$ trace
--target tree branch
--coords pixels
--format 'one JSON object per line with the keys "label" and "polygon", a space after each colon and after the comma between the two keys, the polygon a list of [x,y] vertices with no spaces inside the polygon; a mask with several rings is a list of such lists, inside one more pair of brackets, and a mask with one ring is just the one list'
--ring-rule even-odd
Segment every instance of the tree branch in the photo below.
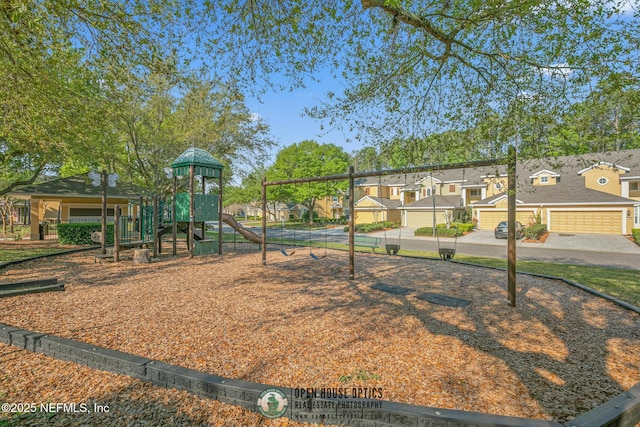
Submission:
{"label": "tree branch", "polygon": [[425,31],[439,41],[448,45],[452,41],[450,36],[436,27],[431,21],[400,8],[389,6],[385,0],[361,0],[362,6],[366,9],[376,7],[381,9],[393,16],[397,20],[414,27]]}
{"label": "tree branch", "polygon": [[8,184],[5,188],[0,188],[0,196],[7,194],[12,191],[16,188],[22,186],[29,185],[33,184],[40,174],[44,167],[44,163],[37,166],[33,172],[31,177],[27,179],[23,180],[19,180]]}

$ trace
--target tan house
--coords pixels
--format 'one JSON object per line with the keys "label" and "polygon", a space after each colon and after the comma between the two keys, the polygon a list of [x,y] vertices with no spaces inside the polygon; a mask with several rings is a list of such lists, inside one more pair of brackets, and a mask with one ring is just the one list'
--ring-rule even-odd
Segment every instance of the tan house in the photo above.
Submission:
{"label": "tan house", "polygon": [[[102,215],[102,190],[100,186],[93,186],[92,181],[86,173],[66,178],[58,178],[43,183],[22,187],[10,194],[15,197],[26,201],[30,207],[31,240],[37,240],[42,237],[39,228],[40,224],[53,224],[71,222],[100,222]],[[107,216],[109,222],[113,222],[113,213],[114,205],[120,204],[123,214],[131,218],[136,218],[138,214],[138,206],[141,193],[128,186],[118,185],[114,187],[109,187],[107,191]]]}
{"label": "tan house", "polygon": [[[519,162],[517,166],[517,220],[525,225],[533,223],[538,219],[548,227],[549,231],[561,233],[587,233],[630,234],[633,228],[640,228],[640,149],[612,153],[562,157],[555,159],[541,159]],[[507,219],[506,168],[497,166],[472,169],[455,169],[407,176],[401,175],[363,179],[356,183],[356,223],[378,222],[387,220],[398,221],[404,226],[413,227],[431,226],[435,219],[436,223],[446,223],[460,217],[463,211],[470,209],[479,229],[492,229],[501,221]]]}

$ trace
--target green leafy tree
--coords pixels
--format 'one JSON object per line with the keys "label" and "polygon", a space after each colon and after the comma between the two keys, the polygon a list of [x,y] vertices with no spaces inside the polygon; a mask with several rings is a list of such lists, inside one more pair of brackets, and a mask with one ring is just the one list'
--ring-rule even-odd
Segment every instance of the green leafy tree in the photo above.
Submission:
{"label": "green leafy tree", "polygon": [[166,3],[126,2],[107,0],[98,2],[86,0],[73,1],[59,0],[26,1],[25,0],[0,1],[0,78],[3,83],[0,89],[0,107],[2,114],[0,125],[0,194],[5,194],[20,186],[35,182],[45,169],[72,173],[94,167],[114,168],[114,149],[118,142],[112,121],[110,99],[105,96],[105,88],[137,80],[152,64],[167,45],[158,42],[164,33],[151,31],[161,29],[153,22],[166,22],[172,18]]}
{"label": "green leafy tree", "polygon": [[[314,177],[343,174],[347,172],[350,165],[349,155],[341,148],[333,144],[321,144],[312,140],[306,140],[282,149],[278,152],[274,163],[267,172],[267,180],[272,181]],[[291,201],[302,204],[309,212],[313,212],[316,201],[320,198],[333,195],[339,191],[346,189],[346,181],[328,181],[326,182],[318,182],[304,183],[277,187],[272,197],[280,201]],[[311,223],[314,215],[309,215]]]}
{"label": "green leafy tree", "polygon": [[[196,12],[207,25],[195,26],[209,55],[220,59],[219,69],[228,75],[237,76],[248,87],[267,90],[274,73],[289,77],[283,87],[304,86],[308,78],[319,71],[329,70],[347,80],[344,93],[327,93],[327,102],[308,110],[311,117],[330,118],[329,126],[345,125],[370,134],[377,141],[389,140],[394,137],[423,139],[423,133],[473,129],[489,115],[504,117],[514,99],[523,94],[534,94],[545,101],[546,111],[558,115],[565,111],[569,100],[581,100],[587,94],[588,85],[622,69],[636,74],[638,65],[634,51],[639,32],[638,16],[623,12],[621,2],[596,2],[585,0],[554,2],[543,0],[511,1],[483,1],[469,0],[440,2],[371,0],[330,2],[313,0],[297,1],[259,0],[251,1],[225,0],[203,4]],[[473,144],[466,140],[454,140],[455,144]]]}
{"label": "green leafy tree", "polygon": [[[234,171],[260,163],[273,143],[268,135],[269,127],[261,120],[253,116],[244,104],[244,99],[240,94],[231,92],[228,88],[194,78],[176,80],[179,74],[153,75],[147,77],[146,85],[142,88],[134,87],[121,92],[120,117],[126,152],[126,170],[131,179],[143,188],[162,193],[168,193],[170,184],[162,171],[186,149],[192,146],[205,149],[225,165],[224,178],[227,183],[232,180]],[[184,93],[176,95],[182,85]]]}
{"label": "green leafy tree", "polygon": [[576,151],[580,153],[586,150],[603,152],[640,147],[640,82],[635,78],[627,74],[618,74],[600,82],[584,101],[574,106],[564,117],[564,125],[568,130],[572,130],[579,135],[581,141],[579,145],[570,144]]}

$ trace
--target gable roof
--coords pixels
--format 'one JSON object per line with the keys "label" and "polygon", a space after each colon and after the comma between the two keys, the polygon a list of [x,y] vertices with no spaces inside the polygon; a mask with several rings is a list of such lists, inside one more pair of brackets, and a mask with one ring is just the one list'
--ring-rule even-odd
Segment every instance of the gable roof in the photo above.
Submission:
{"label": "gable roof", "polygon": [[529,176],[530,180],[531,179],[541,176],[547,175],[553,177],[558,177],[561,175],[558,173],[547,169],[543,169]]}
{"label": "gable roof", "polygon": [[581,175],[589,170],[597,168],[601,166],[606,166],[615,169],[619,169],[626,172],[629,172],[630,170],[629,168],[605,161],[601,161],[599,162],[579,171],[578,174]]}
{"label": "gable roof", "polygon": [[[69,177],[53,179],[39,184],[35,184],[19,188],[10,194],[28,196],[85,197],[90,198],[101,197],[102,191],[101,186],[93,186],[87,173]],[[109,197],[118,198],[139,198],[142,194],[142,190],[126,183],[118,182],[116,187],[109,187],[107,193]]]}
{"label": "gable roof", "polygon": [[[380,206],[380,209],[398,209],[401,205],[401,200],[393,200],[385,198],[371,196],[367,195],[356,201],[354,207],[357,207],[358,203],[366,199],[372,200],[373,201]],[[365,207],[359,207],[362,209],[371,208],[373,207],[367,206]]]}

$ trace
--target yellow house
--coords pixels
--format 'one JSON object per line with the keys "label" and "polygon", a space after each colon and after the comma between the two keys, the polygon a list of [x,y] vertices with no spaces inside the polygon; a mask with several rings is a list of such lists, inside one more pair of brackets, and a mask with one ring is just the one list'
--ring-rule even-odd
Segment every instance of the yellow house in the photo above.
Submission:
{"label": "yellow house", "polygon": [[[632,229],[640,227],[640,148],[613,153],[573,156],[525,161],[517,163],[517,220],[526,226],[540,220],[551,232],[566,233],[589,233],[630,234]],[[412,175],[396,175],[356,180],[356,193],[355,222],[359,224],[389,220],[400,221],[402,226],[413,227],[432,226],[435,217],[436,223],[445,223],[460,217],[464,209],[470,209],[479,229],[493,229],[499,222],[507,219],[507,176],[505,167],[485,167],[465,170],[455,169]]]}
{"label": "yellow house", "polygon": [[[535,170],[518,164],[517,205],[516,219],[525,225],[533,223],[537,220],[546,225],[550,232],[571,233],[630,234],[632,229],[640,227],[640,193],[637,189],[640,182],[640,174],[632,172],[631,168],[612,162],[601,160],[599,155],[586,155],[576,158],[567,156],[554,160],[557,169],[547,162],[537,160]],[[496,226],[499,222],[507,219],[507,201],[506,193],[496,193],[492,195],[488,187],[488,197],[472,204],[474,216],[477,220],[479,229],[490,229]],[[617,154],[623,157],[636,165],[640,157],[640,150],[630,150]],[[519,177],[523,176],[527,177],[526,181]]]}
{"label": "yellow house", "polygon": [[[71,222],[100,222],[102,215],[102,188],[98,186],[92,186],[92,181],[87,174],[55,179],[43,183],[23,187],[11,193],[15,197],[26,201],[30,207],[31,240],[37,240],[42,238],[40,224],[53,224]],[[138,216],[138,204],[141,193],[129,186],[116,184],[116,187],[108,187],[107,194],[107,213],[108,221],[113,222],[114,205],[120,205],[123,214],[132,219]]]}

